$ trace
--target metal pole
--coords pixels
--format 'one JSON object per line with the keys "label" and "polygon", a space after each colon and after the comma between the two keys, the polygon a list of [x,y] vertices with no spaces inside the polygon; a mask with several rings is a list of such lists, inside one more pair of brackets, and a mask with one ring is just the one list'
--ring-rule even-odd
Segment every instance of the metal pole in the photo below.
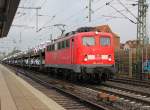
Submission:
{"label": "metal pole", "polygon": [[92,10],[91,6],[92,0],[89,0],[89,22],[91,22],[91,18]]}
{"label": "metal pole", "polygon": [[144,68],[143,70],[144,66],[143,64],[144,62],[144,48],[142,48],[142,73],[144,73]]}
{"label": "metal pole", "polygon": [[36,32],[38,32],[38,12],[40,8],[41,10],[41,7],[19,7],[17,8],[26,9],[30,9],[28,10],[32,9],[36,10]]}
{"label": "metal pole", "polygon": [[21,45],[22,39],[22,33],[20,31],[20,37],[19,42]]}
{"label": "metal pole", "polygon": [[147,43],[148,38],[147,40],[148,35],[147,37],[146,34],[146,29],[147,31],[146,26],[146,14],[148,6],[146,3],[146,0],[138,0],[138,14],[137,29],[137,46],[138,44],[137,51],[137,73],[136,77],[141,79],[142,73],[143,72],[142,69],[143,69],[142,66],[143,59],[142,58],[142,52],[141,52],[143,48],[144,48]]}
{"label": "metal pole", "polygon": [[131,79],[133,75],[132,74],[132,49],[130,49],[129,52],[129,76]]}
{"label": "metal pole", "polygon": [[38,32],[38,8],[36,8],[36,32]]}

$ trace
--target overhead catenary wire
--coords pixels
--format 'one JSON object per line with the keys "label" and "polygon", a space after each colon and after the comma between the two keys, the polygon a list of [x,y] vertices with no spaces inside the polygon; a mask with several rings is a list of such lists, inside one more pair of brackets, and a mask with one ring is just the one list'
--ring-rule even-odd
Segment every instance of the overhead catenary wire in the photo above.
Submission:
{"label": "overhead catenary wire", "polygon": [[[24,12],[26,10],[26,14],[27,13],[25,17],[23,21],[25,24],[24,20],[27,22],[28,20],[29,22],[29,18],[34,18],[32,17],[31,17],[31,13],[33,13],[33,10],[28,10],[24,9],[23,8]],[[33,7],[33,1],[29,0],[28,1],[23,7],[27,7],[25,6],[29,7]],[[31,20],[30,19],[30,21],[31,21]]]}
{"label": "overhead catenary wire", "polygon": [[[102,8],[98,8],[96,11],[101,9]],[[109,1],[112,2],[114,0]],[[100,0],[97,2],[102,1]],[[44,0],[43,4],[45,2]],[[75,17],[70,17],[73,18]],[[68,21],[67,19],[66,21]]]}
{"label": "overhead catenary wire", "polygon": [[[61,20],[61,22],[66,21],[68,22],[69,21],[73,18],[75,18],[73,17],[80,13],[88,9],[86,6],[85,8],[83,8],[74,14],[73,14],[67,18],[63,20]],[[107,6],[105,5],[107,4],[103,4],[103,5],[97,8],[92,11],[92,14],[94,14],[101,9]],[[111,0],[110,3],[114,1],[115,0]],[[97,2],[101,1],[102,0],[97,0]],[[81,18],[80,17],[80,19],[81,19]]]}
{"label": "overhead catenary wire", "polygon": [[44,0],[42,4],[41,3],[41,7],[42,7],[46,4],[47,0]]}
{"label": "overhead catenary wire", "polygon": [[[58,22],[58,23],[61,22],[59,23],[66,21],[68,22],[72,20],[70,19],[73,19],[78,16],[75,16],[82,12],[88,9],[87,8],[87,7],[84,8],[80,9],[79,11],[75,13],[64,19]],[[95,9],[94,12],[94,13],[106,6],[105,4],[101,6],[100,7]],[[111,2],[115,1],[113,0],[109,1]],[[98,0],[97,2],[101,1],[102,0]],[[56,14],[56,16],[57,16],[57,15]]]}
{"label": "overhead catenary wire", "polygon": [[60,21],[61,22],[66,21],[69,22],[67,21],[73,18],[78,14],[79,14],[83,11],[87,10],[87,7],[81,9],[80,10],[66,18]]}
{"label": "overhead catenary wire", "polygon": [[129,12],[137,21],[141,22],[138,18],[138,17],[133,14],[120,0],[116,0]]}
{"label": "overhead catenary wire", "polygon": [[94,10],[93,9],[93,13],[97,12],[98,11],[106,6],[104,3],[103,5],[99,7]]}
{"label": "overhead catenary wire", "polygon": [[[93,14],[94,13],[100,10],[105,7],[106,7],[106,3],[104,3],[104,4],[97,8],[93,10]],[[115,0],[111,0],[111,1],[108,2],[110,3],[114,1]]]}
{"label": "overhead catenary wire", "polygon": [[[135,22],[122,13],[121,12],[121,11],[116,9],[115,7],[111,6],[111,7],[121,14],[123,16],[125,17],[123,18],[130,20],[131,22],[136,24],[136,22]],[[105,7],[105,4],[103,5],[98,8],[94,10],[94,12],[98,11],[104,7]],[[132,13],[125,5],[123,5],[128,12]],[[106,3],[106,5],[111,5],[109,4],[115,0],[111,0],[111,1]],[[133,14],[132,15],[137,19],[137,17]],[[119,1],[120,1],[121,0],[119,0]]]}
{"label": "overhead catenary wire", "polygon": [[[24,0],[24,3],[21,5],[24,7],[28,0]],[[26,13],[24,11],[24,9],[22,13]],[[21,0],[21,1],[22,1],[23,0]],[[21,4],[21,3],[20,2],[20,4]]]}
{"label": "overhead catenary wire", "polygon": [[15,18],[15,20],[22,17],[26,15],[26,13],[17,12]]}
{"label": "overhead catenary wire", "polygon": [[95,0],[97,1],[93,0],[96,4],[97,3],[101,1],[102,0]]}
{"label": "overhead catenary wire", "polygon": [[[118,12],[111,12],[111,13],[109,13],[107,15],[111,16],[110,15],[113,16],[116,15]],[[116,18],[112,18],[112,17],[109,18],[105,20],[107,22],[113,19],[116,19]],[[121,10],[119,10],[120,12],[126,12],[127,11],[126,9],[121,9]],[[135,8],[134,7],[129,7],[129,9]],[[124,19],[127,19],[128,18],[122,17],[122,19],[124,18]],[[117,19],[118,19],[118,18]]]}
{"label": "overhead catenary wire", "polygon": [[[49,28],[48,25],[52,25],[56,23],[64,23],[64,24],[68,23],[67,26],[77,25],[80,26],[83,24],[84,25],[88,25],[85,23],[89,23],[84,19],[86,19],[85,15],[87,10],[88,9],[83,7],[82,9],[78,7],[76,10],[77,11],[72,11],[71,13],[65,14],[66,11],[58,10],[56,10],[52,11],[51,9],[52,14],[50,12],[49,15],[56,15],[55,16],[60,19],[56,19],[56,18],[51,21],[50,19],[45,18],[44,22],[46,22],[44,25],[44,23],[40,21],[41,23],[40,22],[40,27],[43,27],[43,30],[46,30],[45,32],[43,31],[42,30],[43,34],[44,35],[48,33],[46,31],[50,32],[51,34],[50,26]],[[102,13],[101,14],[101,10],[103,11],[103,8],[106,8],[106,4],[103,5],[104,2],[101,0],[94,0],[93,2],[93,6],[94,10],[92,11],[95,12],[91,14],[93,14],[93,19],[91,24],[93,23],[100,22],[105,23],[104,20],[107,21],[105,20],[120,19],[127,19],[127,18],[123,16],[124,17],[116,17],[118,16],[108,14],[109,12]],[[25,25],[26,24],[28,23],[24,20],[28,20],[29,23],[33,23],[29,20],[30,17],[33,21],[34,20],[33,17],[32,18],[27,11],[26,13],[28,13],[25,17],[23,15],[22,20],[22,21]],[[38,4],[45,9],[48,7],[46,3],[49,0],[40,0],[40,4],[39,1]],[[33,7],[33,2],[29,0],[26,0],[27,3],[23,6],[25,7],[29,4],[29,6]],[[57,13],[55,14],[54,11],[58,11],[61,13]],[[120,9],[121,8],[116,8],[120,11],[121,13]],[[112,5],[113,5],[113,7],[116,2],[114,4],[114,1]],[[30,11],[30,12],[32,15],[33,16],[33,13]],[[71,8],[67,7],[67,10]],[[34,0],[34,2],[36,2],[37,4],[37,0],[36,1]],[[40,34],[42,33],[37,33],[37,35]],[[131,3],[132,5],[132,2],[128,2]],[[63,9],[66,10],[66,8]],[[76,21],[74,20],[75,18],[76,20]],[[113,1],[115,0],[110,0]],[[77,5],[80,6],[82,5]],[[45,10],[44,11],[47,13]],[[111,12],[114,10],[110,11]],[[99,13],[96,12],[100,12],[100,13]],[[45,21],[48,20],[47,22]],[[63,21],[61,22],[58,21]],[[44,27],[46,27],[47,25],[47,28]],[[99,5],[98,3],[99,1]],[[116,13],[118,13],[117,11]],[[42,12],[41,14],[43,14]],[[96,15],[98,14],[98,16]],[[124,15],[126,15],[125,13]],[[99,17],[98,19],[97,16],[98,17]],[[79,23],[80,21],[80,25]],[[103,2],[100,2],[101,1]],[[103,6],[100,6],[101,5]],[[100,18],[102,18],[100,19],[99,19]],[[45,25],[46,23],[46,26]],[[71,25],[68,25],[69,24]]]}
{"label": "overhead catenary wire", "polygon": [[125,19],[124,17],[115,16],[105,15],[100,15],[103,17],[110,18],[114,18]]}
{"label": "overhead catenary wire", "polygon": [[23,25],[19,25],[13,24],[11,26],[15,27],[24,28],[34,28],[34,26]]}
{"label": "overhead catenary wire", "polygon": [[[71,15],[71,16],[68,17],[63,20],[59,21],[61,22],[66,21],[69,22],[67,21],[73,18],[78,16],[75,15],[82,13],[80,12],[82,12],[87,10],[88,8],[88,6],[86,6],[86,7],[81,9],[77,12],[76,13]],[[97,2],[100,2],[101,0],[94,1],[94,0],[92,1],[97,4]],[[91,8],[92,14],[93,14],[95,10],[93,11]],[[100,9],[101,8],[97,9],[96,10],[96,11]],[[112,1],[114,0],[110,0]]]}
{"label": "overhead catenary wire", "polygon": [[[96,12],[100,10],[105,7],[106,7],[106,3],[105,2],[104,4],[94,10],[94,12]],[[80,25],[81,24],[77,24],[70,26],[70,27],[74,28],[72,27],[76,27]],[[117,10],[120,12],[127,11],[124,9],[120,10]],[[116,19],[113,17],[109,17],[109,19],[107,21],[110,19]],[[112,0],[108,2],[107,3],[110,3],[114,1],[115,0]],[[102,15],[100,17],[101,18],[107,18]],[[95,20],[99,19],[97,18],[93,20],[95,23]],[[129,19],[126,17],[125,16],[124,19]],[[81,23],[84,24],[88,23],[89,22],[84,23],[86,22]],[[123,18],[123,17],[121,18],[122,20]],[[119,12],[114,12],[117,13]],[[112,13],[108,14],[109,15]],[[113,13],[113,15],[114,15],[114,14]],[[92,21],[92,23],[93,23],[93,22]]]}
{"label": "overhead catenary wire", "polygon": [[56,16],[57,15],[53,15],[50,20],[47,21],[42,27],[37,30],[37,32],[38,32],[47,27],[48,27],[50,26],[46,26],[46,25],[51,23],[54,19]]}
{"label": "overhead catenary wire", "polygon": [[135,24],[136,24],[138,23],[134,21],[121,12],[110,4],[108,1],[106,4],[107,5],[111,7],[123,16],[131,22]]}
{"label": "overhead catenary wire", "polygon": [[[94,23],[98,22],[95,20],[101,19],[102,21],[100,22],[104,22],[102,23],[107,22],[114,19],[128,19],[124,17],[120,18],[118,18],[110,17],[115,15],[119,12],[110,12],[112,13],[108,13],[108,14],[104,16],[111,16],[109,17],[105,17],[102,15],[97,18],[93,19],[92,23],[96,22]],[[80,23],[81,24],[77,24],[69,26],[72,30],[73,29],[77,27],[82,25],[83,24],[89,23],[87,22],[83,22],[82,24]],[[124,9],[120,9],[122,10],[118,10],[121,12],[127,11]],[[134,7],[129,7],[132,8]],[[102,19],[103,18],[105,19]]]}
{"label": "overhead catenary wire", "polygon": [[[15,21],[14,24],[20,24],[21,20],[22,21],[22,24],[20,25],[24,25],[28,24],[27,21],[30,17],[29,16],[29,12],[24,10],[27,10],[25,9],[19,9],[18,7],[18,12],[23,13],[25,13],[16,18],[20,18],[19,21]],[[28,5],[32,3],[33,4],[30,0],[24,0],[24,2],[21,2],[19,6],[20,7],[24,7],[29,6],[31,5]],[[31,11],[30,12],[31,14]],[[27,19],[27,17],[28,17],[28,18]],[[23,19],[21,19],[21,18],[22,18]],[[31,23],[31,20],[30,21]]]}
{"label": "overhead catenary wire", "polygon": [[[38,13],[34,11],[36,10],[28,9],[30,10],[25,9],[23,10],[26,10],[27,14],[25,18],[23,18],[27,21],[24,23],[29,23],[35,21],[35,14],[36,14]],[[40,1],[38,0],[31,0],[33,1],[29,0],[28,5],[27,3],[24,7],[34,8],[38,7],[42,8],[40,6],[36,6],[36,5],[38,2],[37,1]],[[33,13],[34,13],[34,14],[33,15]],[[36,18],[37,18],[37,17],[36,16]],[[34,19],[34,20],[33,21],[33,19]],[[37,20],[36,21],[37,23]],[[36,1],[36,2],[35,2],[35,1]]]}
{"label": "overhead catenary wire", "polygon": [[[94,14],[101,9],[107,6],[104,4],[103,5],[99,7],[92,11],[94,12],[91,14]],[[86,23],[88,23],[87,21]],[[94,20],[95,20],[95,19],[94,18]]]}
{"label": "overhead catenary wire", "polygon": [[[86,8],[82,8],[84,9],[79,10],[77,13],[73,14],[66,18],[62,20],[56,22],[59,23],[66,21],[68,22],[69,21],[73,18],[78,17],[75,15],[77,15],[81,12],[83,11],[81,10],[86,10]],[[62,9],[60,14],[58,13],[57,13],[53,15],[51,20],[49,20],[43,24],[44,25],[40,28],[44,27],[44,28],[48,26],[46,25],[49,24],[50,26],[50,22],[54,21],[55,22],[56,17],[59,17],[62,13]],[[57,23],[53,23],[51,24],[55,24]],[[63,10],[63,12],[64,12],[64,11]],[[54,18],[55,18],[55,19],[54,20]],[[42,29],[40,29],[40,30],[41,30]]]}

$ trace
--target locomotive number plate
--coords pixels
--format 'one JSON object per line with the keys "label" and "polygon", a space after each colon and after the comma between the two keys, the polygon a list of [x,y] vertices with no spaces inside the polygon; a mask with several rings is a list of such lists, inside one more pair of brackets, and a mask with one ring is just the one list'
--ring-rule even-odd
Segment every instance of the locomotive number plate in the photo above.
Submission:
{"label": "locomotive number plate", "polygon": [[89,60],[94,60],[95,59],[95,55],[89,55],[87,56]]}
{"label": "locomotive number plate", "polygon": [[101,58],[105,60],[108,59],[108,55],[101,55]]}

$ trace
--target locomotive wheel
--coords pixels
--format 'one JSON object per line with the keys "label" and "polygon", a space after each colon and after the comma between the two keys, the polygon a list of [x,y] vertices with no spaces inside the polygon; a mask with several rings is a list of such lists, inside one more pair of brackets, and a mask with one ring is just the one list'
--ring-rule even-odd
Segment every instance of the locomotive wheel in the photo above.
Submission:
{"label": "locomotive wheel", "polygon": [[77,76],[76,73],[75,74],[72,70],[70,73],[70,78],[71,82],[75,82],[77,80]]}

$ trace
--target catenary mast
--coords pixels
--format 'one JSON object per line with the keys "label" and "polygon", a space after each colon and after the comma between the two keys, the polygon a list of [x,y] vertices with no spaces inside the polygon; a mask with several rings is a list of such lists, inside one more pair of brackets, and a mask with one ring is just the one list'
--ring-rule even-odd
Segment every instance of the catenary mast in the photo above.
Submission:
{"label": "catenary mast", "polygon": [[137,78],[140,78],[141,80],[143,71],[143,67],[142,64],[143,66],[143,62],[142,53],[144,52],[142,52],[145,46],[149,43],[149,39],[147,35],[147,17],[148,5],[146,1],[147,0],[138,0],[138,12],[137,27],[137,42],[138,46],[137,51]]}

